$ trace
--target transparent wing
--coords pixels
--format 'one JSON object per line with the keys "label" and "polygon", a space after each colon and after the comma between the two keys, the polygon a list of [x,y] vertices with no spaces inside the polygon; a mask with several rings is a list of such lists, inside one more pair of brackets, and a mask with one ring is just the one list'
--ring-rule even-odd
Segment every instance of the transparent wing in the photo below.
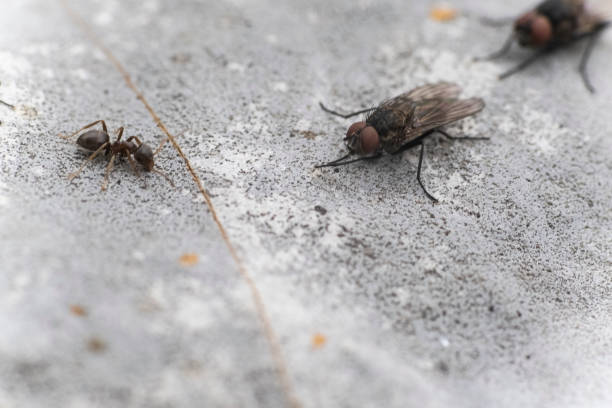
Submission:
{"label": "transparent wing", "polygon": [[426,100],[441,98],[442,99],[452,99],[457,97],[461,92],[461,88],[455,84],[444,82],[433,84],[428,84],[411,90],[381,103],[379,107],[381,109],[389,109],[400,112],[406,115],[411,114],[414,107],[415,103]]}
{"label": "transparent wing", "polygon": [[461,92],[461,88],[455,84],[443,82],[440,83],[423,85],[395,97],[382,103],[381,107],[396,109],[400,106],[406,104],[410,104],[424,100],[440,98],[447,99],[456,98]]}
{"label": "transparent wing", "polygon": [[389,141],[385,149],[389,152],[394,152],[403,145],[415,139],[429,131],[473,115],[481,111],[485,106],[484,100],[478,98],[472,98],[463,100],[453,99],[432,99],[419,102],[414,108],[412,119],[410,124],[392,140]]}
{"label": "transparent wing", "polygon": [[428,131],[426,130],[437,128],[475,114],[482,110],[485,105],[483,100],[479,98],[471,98],[462,100],[453,99],[435,100],[429,100],[422,103],[418,104],[415,110],[412,123],[413,131]]}
{"label": "transparent wing", "polygon": [[428,84],[414,89],[404,94],[408,98],[416,102],[423,100],[440,98],[449,99],[458,97],[461,92],[461,88],[456,84],[444,82],[442,82],[435,84]]}

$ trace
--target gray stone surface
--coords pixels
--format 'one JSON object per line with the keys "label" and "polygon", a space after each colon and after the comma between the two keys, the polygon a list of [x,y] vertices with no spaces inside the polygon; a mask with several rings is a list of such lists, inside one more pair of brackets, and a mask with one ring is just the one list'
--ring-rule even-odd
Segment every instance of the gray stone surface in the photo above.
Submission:
{"label": "gray stone surface", "polygon": [[[180,1],[71,1],[125,66],[180,143],[211,195],[220,217],[263,298],[298,400],[306,407],[612,407],[612,124],[612,84],[609,75],[612,35],[606,34],[594,54],[590,71],[599,93],[590,96],[575,73],[581,47],[572,47],[501,83],[495,77],[525,54],[520,49],[498,62],[473,63],[471,58],[498,48],[508,31],[478,24],[475,13],[507,17],[528,6],[530,2],[453,1],[465,15],[444,25],[427,19],[430,2],[382,1]],[[16,111],[0,108],[0,407],[277,407],[289,405],[249,290],[181,159],[168,144],[156,160],[177,184],[176,190],[154,173],[146,175],[146,189],[123,161],[116,166],[108,192],[100,192],[105,160],[96,160],[70,185],[65,178],[86,156],[58,135],[100,118],[156,145],[164,137],[117,71],[54,0],[4,1],[0,15],[0,98],[18,106]],[[480,115],[449,127],[453,133],[492,137],[488,142],[451,142],[435,136],[428,141],[423,180],[441,202],[432,206],[415,181],[418,151],[337,170],[314,170],[313,165],[343,154],[341,138],[350,122],[321,113],[318,100],[346,109],[367,107],[423,83],[451,80],[465,87],[464,95],[485,97],[487,108]],[[183,253],[198,253],[199,263],[189,268],[177,261]],[[327,339],[320,348],[311,343],[317,332]],[[75,304],[85,309],[84,317],[70,311]]]}

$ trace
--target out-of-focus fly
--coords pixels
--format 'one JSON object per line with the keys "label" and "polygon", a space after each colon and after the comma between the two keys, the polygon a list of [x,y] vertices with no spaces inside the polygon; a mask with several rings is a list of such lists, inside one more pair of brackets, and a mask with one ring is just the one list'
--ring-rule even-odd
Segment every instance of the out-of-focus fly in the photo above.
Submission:
{"label": "out-of-focus fly", "polygon": [[601,16],[586,9],[584,0],[545,0],[534,9],[520,16],[514,23],[513,32],[500,50],[483,59],[494,59],[505,55],[510,49],[515,40],[523,47],[535,48],[535,53],[515,67],[500,75],[501,80],[522,70],[544,55],[559,48],[584,39],[590,39],[583,53],[579,67],[579,71],[585,85],[590,92],[594,92],[594,88],[589,79],[587,72],[587,64],[598,36],[611,23]]}
{"label": "out-of-focus fly", "polygon": [[[346,114],[342,114],[331,110],[320,104],[321,108],[327,112],[345,118],[367,113],[365,121],[356,122],[350,126],[344,139],[349,153],[341,158],[328,163],[315,166],[318,168],[339,166],[363,160],[378,159],[385,152],[389,154],[397,154],[416,146],[421,147],[417,172],[417,180],[428,198],[437,203],[437,200],[425,188],[421,180],[421,169],[424,151],[423,139],[434,133],[439,133],[450,139],[481,140],[489,138],[461,137],[452,137],[440,128],[446,125],[475,114],[484,109],[485,103],[481,98],[457,99],[462,90],[459,86],[449,83],[436,83],[422,86],[383,102],[377,107]],[[360,158],[347,160],[353,154],[361,156]]]}

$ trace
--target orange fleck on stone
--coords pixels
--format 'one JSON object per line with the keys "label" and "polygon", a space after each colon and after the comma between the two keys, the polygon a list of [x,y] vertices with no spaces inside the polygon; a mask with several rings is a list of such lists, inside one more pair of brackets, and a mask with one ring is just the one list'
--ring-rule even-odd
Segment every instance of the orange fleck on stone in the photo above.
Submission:
{"label": "orange fleck on stone", "polygon": [[74,304],[70,306],[70,310],[72,314],[82,317],[87,315],[87,311],[86,310],[83,306],[75,304]]}
{"label": "orange fleck on stone", "polygon": [[327,340],[325,336],[323,334],[317,333],[318,334],[314,334],[312,338],[312,346],[315,348],[320,348],[324,346]]}
{"label": "orange fleck on stone", "polygon": [[436,21],[443,22],[451,21],[456,18],[458,14],[457,10],[449,6],[442,5],[438,6],[434,6],[431,10],[430,14],[430,18]]}
{"label": "orange fleck on stone", "polygon": [[198,261],[199,259],[197,254],[191,253],[187,253],[182,255],[179,259],[179,263],[183,266],[187,267],[195,265]]}
{"label": "orange fleck on stone", "polygon": [[87,348],[92,352],[96,353],[100,353],[104,351],[107,347],[106,343],[102,340],[96,337],[92,337],[94,338],[89,339],[87,343]]}

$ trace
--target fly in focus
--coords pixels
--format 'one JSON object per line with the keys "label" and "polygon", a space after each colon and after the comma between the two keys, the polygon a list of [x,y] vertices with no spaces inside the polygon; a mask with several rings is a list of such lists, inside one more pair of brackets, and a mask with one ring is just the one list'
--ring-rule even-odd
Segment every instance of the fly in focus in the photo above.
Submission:
{"label": "fly in focus", "polygon": [[[459,86],[449,83],[436,83],[422,86],[383,102],[377,107],[346,114],[342,114],[331,110],[320,104],[324,111],[346,119],[360,114],[367,113],[365,120],[350,125],[344,140],[350,153],[334,161],[316,166],[316,168],[335,167],[359,161],[376,159],[382,156],[384,152],[394,155],[417,146],[421,147],[417,172],[417,179],[425,194],[434,202],[438,201],[425,188],[421,180],[421,170],[424,152],[423,139],[437,132],[452,140],[483,140],[489,138],[461,137],[453,137],[440,128],[451,123],[473,115],[481,111],[485,105],[481,98],[457,99],[462,90]],[[348,160],[352,155],[362,156],[356,159]]]}
{"label": "fly in focus", "polygon": [[500,75],[501,80],[522,70],[543,56],[559,48],[584,39],[589,39],[580,62],[579,71],[585,85],[590,92],[594,92],[594,88],[589,79],[587,72],[587,65],[595,43],[600,33],[609,26],[610,21],[606,20],[601,16],[586,9],[584,0],[545,0],[534,9],[520,16],[514,23],[513,32],[500,50],[484,58],[490,60],[498,58],[506,54],[511,48],[515,40],[523,47],[527,47],[537,50],[534,54],[513,68]]}

